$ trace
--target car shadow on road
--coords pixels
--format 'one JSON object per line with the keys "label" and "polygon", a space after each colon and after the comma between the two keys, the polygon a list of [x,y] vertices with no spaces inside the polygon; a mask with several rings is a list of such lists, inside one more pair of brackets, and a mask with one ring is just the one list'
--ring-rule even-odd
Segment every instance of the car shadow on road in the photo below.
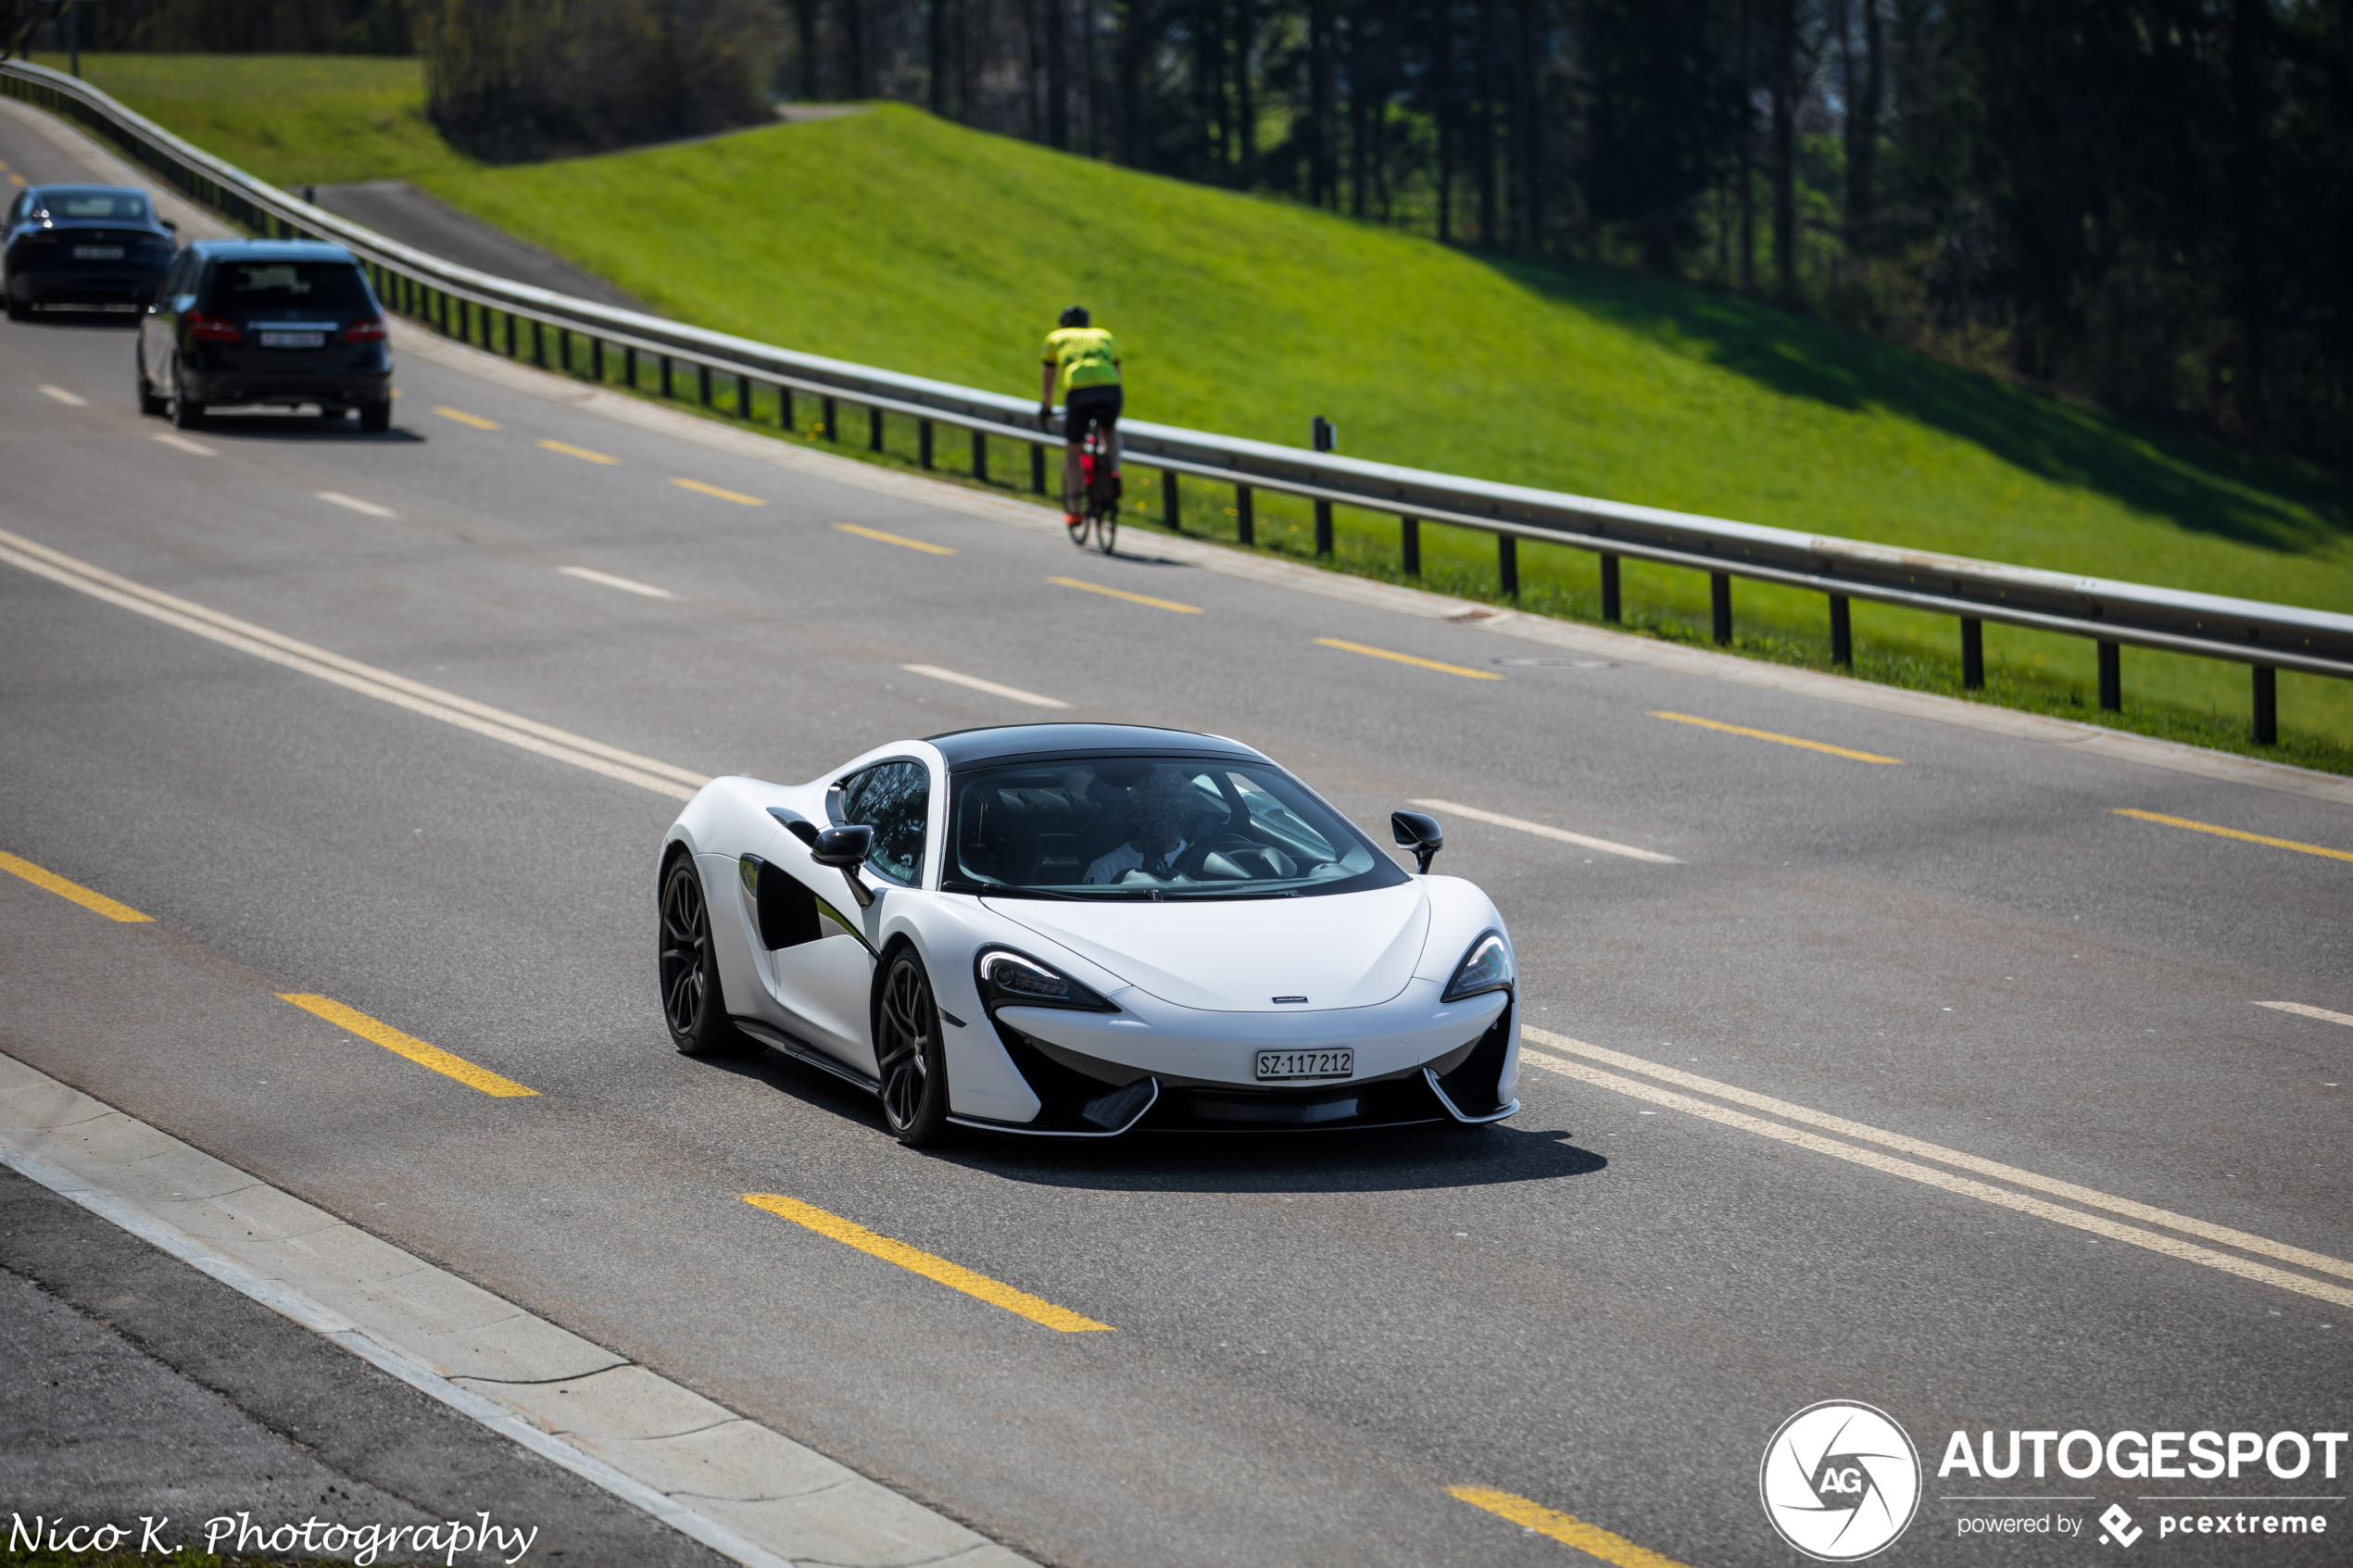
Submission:
{"label": "car shadow on road", "polygon": [[1609,1163],[1601,1154],[1572,1144],[1569,1131],[1521,1128],[1501,1123],[1478,1127],[1436,1124],[1315,1133],[1135,1133],[1116,1140],[1052,1141],[975,1134],[939,1149],[939,1158],[1013,1182],[1101,1191],[1318,1193],[1439,1190],[1541,1181],[1599,1173]]}
{"label": "car shadow on road", "polygon": [[383,433],[364,433],[350,417],[328,419],[313,414],[258,411],[208,413],[195,434],[204,439],[280,443],[295,441],[317,444],[423,445],[426,436],[397,425]]}

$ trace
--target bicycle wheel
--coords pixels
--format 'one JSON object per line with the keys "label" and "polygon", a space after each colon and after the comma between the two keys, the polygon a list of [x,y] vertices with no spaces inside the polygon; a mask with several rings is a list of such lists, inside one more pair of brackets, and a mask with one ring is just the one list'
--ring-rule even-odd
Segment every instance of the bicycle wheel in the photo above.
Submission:
{"label": "bicycle wheel", "polygon": [[1094,516],[1097,546],[1101,552],[1108,556],[1114,554],[1117,524],[1117,501],[1112,500],[1098,505]]}

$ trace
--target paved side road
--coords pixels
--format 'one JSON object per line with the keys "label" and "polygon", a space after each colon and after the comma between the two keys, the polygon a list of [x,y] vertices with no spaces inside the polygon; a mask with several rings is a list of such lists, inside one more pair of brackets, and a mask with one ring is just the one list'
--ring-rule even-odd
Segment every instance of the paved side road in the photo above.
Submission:
{"label": "paved side road", "polygon": [[648,1568],[717,1568],[727,1560],[440,1404],[291,1321],[16,1173],[0,1166],[0,1513],[130,1528],[136,1548],[150,1519],[158,1545],[207,1545],[206,1521],[238,1514],[258,1524],[428,1525],[490,1515],[493,1525],[537,1531],[526,1551],[459,1553],[463,1561],[648,1564]]}

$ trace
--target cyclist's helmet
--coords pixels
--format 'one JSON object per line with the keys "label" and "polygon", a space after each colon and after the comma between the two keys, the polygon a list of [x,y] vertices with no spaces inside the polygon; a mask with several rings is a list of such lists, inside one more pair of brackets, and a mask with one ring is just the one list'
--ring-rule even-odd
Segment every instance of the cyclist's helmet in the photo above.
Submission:
{"label": "cyclist's helmet", "polygon": [[1085,307],[1074,305],[1062,312],[1059,318],[1059,325],[1063,328],[1084,328],[1089,326],[1091,319],[1089,313]]}

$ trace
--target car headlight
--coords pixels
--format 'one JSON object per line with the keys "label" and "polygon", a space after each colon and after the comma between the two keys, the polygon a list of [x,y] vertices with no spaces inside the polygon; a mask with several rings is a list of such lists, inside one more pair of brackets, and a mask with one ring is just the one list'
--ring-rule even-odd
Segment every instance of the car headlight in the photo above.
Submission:
{"label": "car headlight", "polygon": [[1481,935],[1469,948],[1442,994],[1442,1002],[1453,1002],[1480,994],[1511,987],[1516,978],[1510,948],[1500,933],[1491,931]]}
{"label": "car headlight", "polygon": [[1042,1006],[1096,1011],[1120,1010],[1095,992],[1047,964],[1010,948],[985,948],[976,959],[977,985],[984,1003],[992,1010],[1000,1006]]}

